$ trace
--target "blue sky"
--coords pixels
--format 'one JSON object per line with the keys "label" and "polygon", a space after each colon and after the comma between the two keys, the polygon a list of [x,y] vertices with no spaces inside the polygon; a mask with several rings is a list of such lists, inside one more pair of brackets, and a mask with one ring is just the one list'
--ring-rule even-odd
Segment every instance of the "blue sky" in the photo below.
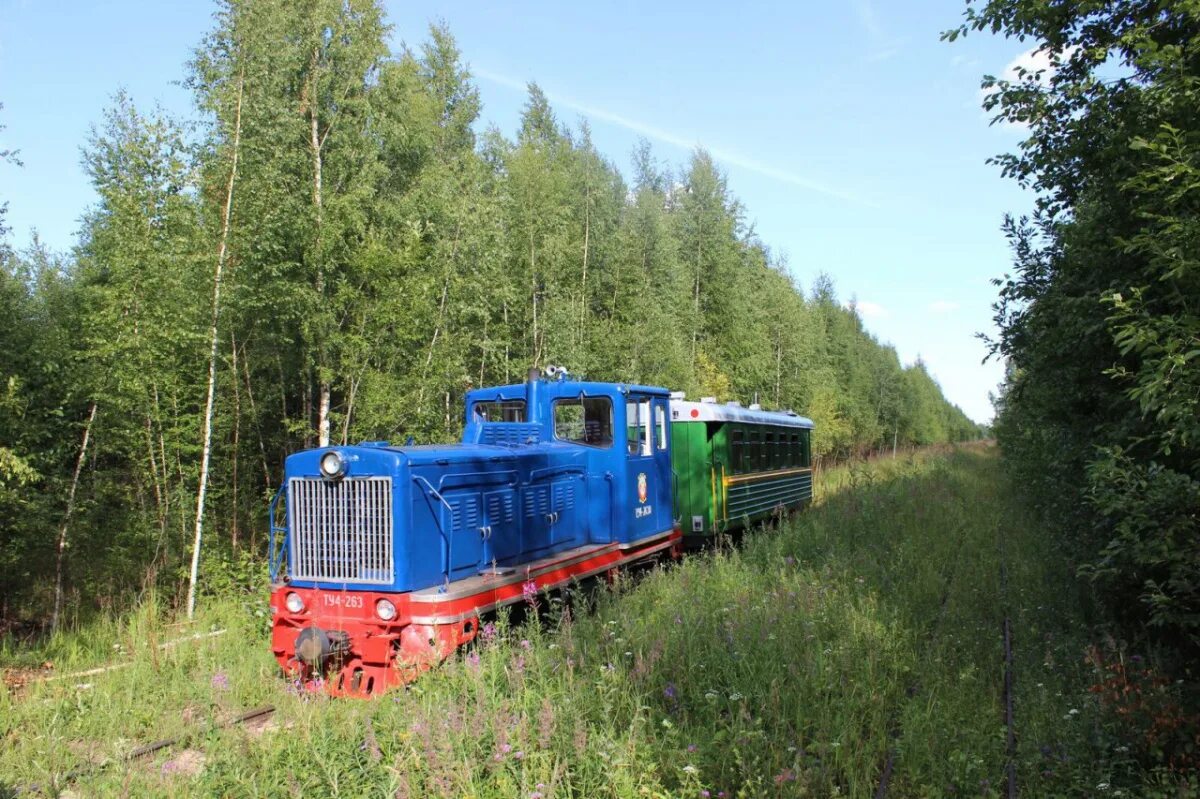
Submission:
{"label": "blue sky", "polygon": [[[988,396],[1003,376],[999,363],[980,364],[986,352],[974,334],[991,332],[992,279],[1009,269],[1009,253],[999,230],[1004,212],[1026,212],[1033,199],[984,162],[989,156],[1016,148],[1021,130],[989,125],[980,105],[979,79],[986,72],[1001,73],[1029,46],[977,34],[952,45],[939,42],[939,33],[961,19],[962,0],[806,2],[523,3],[387,1],[396,44],[420,45],[430,20],[443,19],[457,38],[482,93],[484,122],[514,134],[528,81],[537,80],[567,124],[588,118],[598,149],[625,171],[638,138],[648,138],[662,161],[682,165],[695,145],[705,146],[721,164],[760,238],[781,255],[805,289],[821,271],[833,275],[842,300],[856,298],[868,329],[897,348],[905,363],[922,357],[951,400],[980,422],[992,416]],[[0,148],[20,148],[24,168],[0,165],[0,202],[8,201],[12,242],[23,247],[35,230],[54,249],[71,247],[82,211],[95,199],[80,165],[79,149],[118,87],[127,89],[138,104],[190,116],[190,95],[178,85],[191,50],[210,26],[213,8],[205,2],[73,2],[0,0]]]}

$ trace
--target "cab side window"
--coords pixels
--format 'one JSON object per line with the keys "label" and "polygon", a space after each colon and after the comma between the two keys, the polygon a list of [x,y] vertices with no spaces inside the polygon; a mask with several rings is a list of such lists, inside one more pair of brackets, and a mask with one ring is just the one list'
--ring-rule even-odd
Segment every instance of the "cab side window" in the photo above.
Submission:
{"label": "cab side window", "polygon": [[647,456],[651,454],[650,400],[646,399],[629,400],[626,405],[627,421],[627,451],[630,456]]}
{"label": "cab side window", "polygon": [[565,442],[600,448],[612,447],[613,441],[613,416],[611,400],[606,397],[583,397],[585,398],[559,400],[554,403],[553,410],[554,431],[556,439]]}
{"label": "cab side window", "polygon": [[475,402],[473,407],[476,420],[482,422],[525,422],[526,404],[524,400],[490,400]]}

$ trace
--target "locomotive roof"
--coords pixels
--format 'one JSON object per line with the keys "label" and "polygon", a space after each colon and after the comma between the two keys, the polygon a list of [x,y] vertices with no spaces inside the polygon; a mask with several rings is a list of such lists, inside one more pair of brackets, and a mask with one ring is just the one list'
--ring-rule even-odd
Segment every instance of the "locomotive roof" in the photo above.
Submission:
{"label": "locomotive roof", "polygon": [[[550,397],[577,396],[580,391],[586,393],[593,392],[598,394],[616,390],[622,393],[637,393],[664,396],[669,395],[669,390],[663,387],[647,386],[635,384],[582,381],[569,378],[562,379],[548,378],[540,378]],[[526,397],[528,383],[523,382],[514,384],[473,389],[467,393],[470,399],[494,398],[513,399]]]}
{"label": "locomotive roof", "polygon": [[744,407],[736,404],[722,404],[714,402],[698,402],[672,398],[670,404],[672,421],[732,422],[809,429],[814,427],[812,420],[789,411],[769,411]]}

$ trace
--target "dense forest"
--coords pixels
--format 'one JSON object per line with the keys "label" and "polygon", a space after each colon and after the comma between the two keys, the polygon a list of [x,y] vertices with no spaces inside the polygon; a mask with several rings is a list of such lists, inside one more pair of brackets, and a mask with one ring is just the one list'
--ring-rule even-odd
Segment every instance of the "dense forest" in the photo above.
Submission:
{"label": "dense forest", "polygon": [[1137,646],[1152,645],[1173,656],[1181,674],[1190,674],[1200,647],[1200,13],[1194,2],[1160,2],[1067,4],[1037,0],[997,0],[968,8],[965,23],[947,37],[983,30],[1032,42],[1046,68],[1023,71],[1011,80],[988,80],[988,106],[1000,120],[1022,126],[1029,132],[1018,152],[995,159],[1005,173],[1037,193],[1036,213],[1005,223],[1015,257],[1014,272],[1002,279],[995,317],[1001,332],[993,346],[1010,366],[998,409],[997,434],[1011,472],[1059,534],[1046,542],[1078,567],[1085,589],[1100,601],[1118,636]]}
{"label": "dense forest", "polygon": [[714,160],[701,150],[679,169],[659,162],[645,143],[634,153],[628,178],[594,147],[586,121],[572,127],[556,117],[545,95],[532,84],[515,141],[482,124],[479,93],[449,31],[435,25],[420,48],[395,50],[380,5],[369,0],[224,0],[182,76],[195,97],[195,116],[177,120],[118,93],[81,151],[98,199],[83,215],[77,245],[67,254],[0,238],[0,353],[0,619],[57,621],[124,606],[148,588],[179,602],[195,542],[203,536],[202,585],[252,571],[264,552],[265,512],[287,453],[313,445],[370,439],[452,441],[460,433],[462,394],[471,387],[520,380],[531,364],[562,364],[591,379],[633,381],[801,411],[816,421],[815,454],[826,459],[980,436],[981,430],[947,400],[921,362],[907,365],[865,331],[853,303],[840,302],[827,275],[801,290],[785,262],[760,241]]}

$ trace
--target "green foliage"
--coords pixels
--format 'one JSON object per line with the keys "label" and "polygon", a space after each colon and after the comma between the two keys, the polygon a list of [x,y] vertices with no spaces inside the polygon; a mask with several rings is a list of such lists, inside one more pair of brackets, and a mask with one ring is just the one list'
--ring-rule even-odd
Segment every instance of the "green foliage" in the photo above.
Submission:
{"label": "green foliage", "polygon": [[[1128,622],[1137,623],[1148,616],[1151,626],[1187,634],[1191,648],[1200,645],[1200,543],[1195,534],[1200,511],[1200,482],[1154,462],[1141,463],[1113,448],[1089,464],[1090,505],[1107,524],[1104,532],[1110,537],[1099,553],[1099,559],[1083,570],[1113,604],[1112,612]],[[1131,606],[1122,600],[1135,596],[1142,604]]]}
{"label": "green foliage", "polygon": [[225,203],[231,199],[218,338],[212,460],[207,503],[205,573],[211,581],[264,552],[263,515],[287,454],[320,441],[399,440],[454,441],[461,432],[463,396],[470,388],[522,380],[529,366],[559,363],[591,379],[646,383],[810,413],[818,423],[816,454],[826,462],[882,449],[977,437],[978,429],[944,399],[921,365],[907,366],[866,332],[855,311],[840,304],[828,278],[807,298],[779,259],[753,234],[725,176],[708,153],[698,150],[681,169],[658,163],[646,142],[636,149],[629,181],[594,145],[587,124],[564,125],[541,90],[532,84],[515,141],[490,130],[477,137],[480,96],[450,31],[435,25],[420,46],[392,51],[381,4],[368,0],[220,0],[212,29],[193,52],[186,76],[201,123],[196,133],[119,93],[83,150],[98,200],[85,217],[78,246],[66,256],[0,247],[0,310],[13,322],[0,331],[0,350],[18,354],[0,377],[0,522],[9,533],[0,545],[0,617],[39,618],[53,573],[55,541],[90,407],[98,408],[68,540],[65,569],[69,603],[83,617],[155,587],[173,603],[190,553],[206,396],[213,269],[223,237]]}
{"label": "green foliage", "polygon": [[1187,657],[1194,656],[1200,620],[1194,609],[1200,554],[1193,545],[1199,526],[1195,495],[1200,451],[1196,357],[1200,354],[1198,201],[1200,144],[1200,26],[1195,2],[1065,5],[1041,0],[999,0],[967,7],[966,22],[948,38],[973,30],[988,30],[1031,41],[1052,68],[1009,81],[986,78],[987,106],[1000,119],[1028,126],[1019,152],[996,157],[1004,172],[1040,193],[1034,218],[1005,221],[1015,258],[1015,273],[1000,281],[995,352],[1009,360],[1008,379],[998,405],[997,433],[1013,469],[1030,489],[1031,500],[1061,521],[1063,535],[1128,636],[1155,636]]}

